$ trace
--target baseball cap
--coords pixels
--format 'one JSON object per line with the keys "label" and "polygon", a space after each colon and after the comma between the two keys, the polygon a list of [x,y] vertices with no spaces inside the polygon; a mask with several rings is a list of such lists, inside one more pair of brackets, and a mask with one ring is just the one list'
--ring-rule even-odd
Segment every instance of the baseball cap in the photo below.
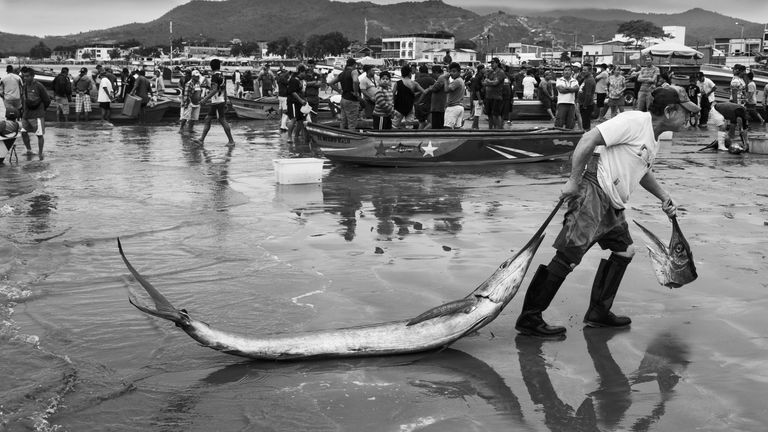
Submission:
{"label": "baseball cap", "polygon": [[199,70],[196,69],[191,72],[192,77],[193,76],[198,76],[199,78],[200,74]]}
{"label": "baseball cap", "polygon": [[89,72],[86,70],[88,69],[84,67],[80,69],[80,73],[85,73]]}
{"label": "baseball cap", "polygon": [[653,101],[653,105],[660,107],[664,107],[673,104],[680,104],[688,111],[694,114],[699,112],[700,108],[695,104],[690,101],[685,90],[681,87],[674,85],[667,86],[658,88],[652,92]]}

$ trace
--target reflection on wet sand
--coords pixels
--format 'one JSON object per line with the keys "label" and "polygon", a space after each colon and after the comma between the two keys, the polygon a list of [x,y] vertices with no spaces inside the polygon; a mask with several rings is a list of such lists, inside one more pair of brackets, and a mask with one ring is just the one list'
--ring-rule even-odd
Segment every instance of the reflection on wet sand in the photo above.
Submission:
{"label": "reflection on wet sand", "polygon": [[[340,215],[340,223],[343,227],[342,236],[349,241],[354,239],[358,218],[368,216],[361,210],[368,201],[373,208],[373,214],[377,219],[377,233],[387,239],[396,236],[401,237],[422,229],[425,222],[414,220],[416,215],[448,215],[462,212],[461,199],[464,191],[454,183],[442,183],[434,175],[416,170],[394,173],[384,183],[379,176],[367,176],[357,168],[336,167],[323,180],[323,194],[327,212]],[[461,217],[443,216],[433,221],[435,229],[455,233],[462,231]]]}
{"label": "reflection on wet sand", "polygon": [[30,218],[30,225],[28,229],[31,234],[41,234],[49,232],[50,228],[49,224],[50,224],[49,218],[52,212],[56,210],[57,206],[57,197],[46,193],[42,193],[29,198],[30,209],[26,212]]}
{"label": "reflection on wet sand", "polygon": [[656,336],[648,346],[637,370],[628,377],[623,373],[611,354],[607,343],[622,330],[585,328],[583,332],[589,354],[598,376],[598,389],[588,395],[574,413],[574,408],[561,400],[547,373],[548,366],[542,347],[548,341],[528,336],[518,335],[515,340],[519,355],[521,373],[533,403],[543,408],[546,426],[552,431],[600,431],[601,427],[611,430],[622,429],[621,423],[634,401],[632,395],[634,385],[656,380],[659,386],[660,397],[659,402],[651,406],[647,414],[638,417],[628,429],[632,431],[646,431],[664,415],[667,402],[672,399],[673,391],[688,363],[689,347],[672,332],[665,332]]}
{"label": "reflection on wet sand", "polygon": [[[488,364],[462,351],[447,349],[439,352],[419,355],[290,363],[254,362],[240,362],[211,372],[190,388],[171,391],[160,415],[151,421],[155,424],[189,424],[189,413],[198,413],[224,399],[238,406],[232,410],[244,412],[243,418],[233,419],[231,424],[218,427],[267,427],[271,430],[423,430],[426,426],[440,431],[441,426],[472,423],[472,416],[479,416],[489,408],[494,412],[498,423],[514,430],[536,430],[526,423],[517,398],[501,376]],[[292,418],[283,417],[284,412],[291,412]],[[243,392],[243,386],[254,391]]]}
{"label": "reflection on wet sand", "polygon": [[634,431],[646,431],[663,416],[666,411],[666,403],[672,399],[674,387],[677,385],[689,363],[690,349],[688,345],[672,332],[663,332],[656,336],[649,345],[637,370],[630,375],[630,384],[635,385],[656,380],[659,388],[660,399],[649,414],[635,421],[630,430]]}
{"label": "reflection on wet sand", "polygon": [[[503,167],[457,167],[452,170],[421,168],[394,170],[337,165],[323,179],[323,195],[327,213],[338,214],[342,237],[349,241],[355,238],[357,225],[360,218],[369,216],[364,209],[372,206],[373,215],[377,218],[376,233],[385,240],[390,240],[394,237],[400,238],[427,228],[454,234],[462,232],[465,217],[462,202],[469,197],[473,197],[490,188],[498,188],[502,179],[510,178],[505,183],[510,189],[503,191],[513,197],[517,193],[516,189],[524,190],[533,183],[560,181],[561,163],[542,163]],[[496,201],[487,203],[487,212],[490,216],[500,204]],[[430,220],[418,220],[418,216],[425,217],[435,216]]]}

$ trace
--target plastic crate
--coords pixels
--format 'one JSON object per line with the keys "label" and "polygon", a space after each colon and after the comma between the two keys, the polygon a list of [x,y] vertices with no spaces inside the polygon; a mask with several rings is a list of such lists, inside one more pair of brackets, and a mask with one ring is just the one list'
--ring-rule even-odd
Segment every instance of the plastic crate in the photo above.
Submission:
{"label": "plastic crate", "polygon": [[317,158],[292,158],[288,159],[279,159],[273,160],[273,163],[277,184],[299,184],[316,183],[321,182],[322,176],[322,171],[324,160]]}

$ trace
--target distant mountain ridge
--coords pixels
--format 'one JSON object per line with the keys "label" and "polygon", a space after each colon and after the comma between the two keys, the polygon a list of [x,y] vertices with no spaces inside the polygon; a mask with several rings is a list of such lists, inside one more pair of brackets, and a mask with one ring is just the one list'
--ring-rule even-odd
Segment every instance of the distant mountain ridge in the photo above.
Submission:
{"label": "distant mountain ridge", "polygon": [[[169,22],[173,20],[173,37],[193,41],[201,35],[223,42],[236,38],[244,41],[273,40],[283,36],[305,39],[310,35],[339,31],[351,40],[363,40],[365,19],[368,23],[368,37],[384,37],[407,33],[446,31],[454,33],[457,39],[473,39],[489,50],[503,50],[508,42],[517,41],[566,48],[586,42],[611,39],[620,23],[634,19],[644,19],[659,25],[680,25],[686,27],[686,42],[691,45],[711,43],[714,37],[738,37],[742,28],[734,24],[734,18],[697,8],[678,14],[645,14],[616,9],[578,9],[538,12],[525,16],[496,12],[483,15],[436,0],[379,5],[371,2],[355,2],[349,3],[326,0],[236,0],[216,1],[194,0],[171,10],[157,19],[146,23],[133,23],[111,28],[63,36],[41,38],[0,33],[0,53],[28,53],[31,47],[42,41],[52,49],[57,45],[86,44],[101,41],[121,41],[135,39],[146,45],[167,45],[169,41]],[[762,24],[744,22],[746,35],[762,35]]]}

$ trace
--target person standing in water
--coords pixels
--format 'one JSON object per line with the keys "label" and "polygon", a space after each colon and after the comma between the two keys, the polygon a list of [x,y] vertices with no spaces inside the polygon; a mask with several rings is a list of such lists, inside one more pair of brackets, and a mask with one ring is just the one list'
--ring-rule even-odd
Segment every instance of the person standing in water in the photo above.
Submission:
{"label": "person standing in water", "polygon": [[218,58],[210,61],[211,75],[209,82],[210,89],[204,98],[200,101],[200,105],[204,105],[210,101],[210,109],[204,120],[204,126],[201,137],[197,141],[201,146],[204,142],[210,130],[212,121],[215,117],[223,128],[228,139],[227,146],[234,146],[235,144],[231,132],[230,126],[225,118],[225,112],[228,101],[226,89],[226,83],[223,75],[220,70],[221,62]]}

